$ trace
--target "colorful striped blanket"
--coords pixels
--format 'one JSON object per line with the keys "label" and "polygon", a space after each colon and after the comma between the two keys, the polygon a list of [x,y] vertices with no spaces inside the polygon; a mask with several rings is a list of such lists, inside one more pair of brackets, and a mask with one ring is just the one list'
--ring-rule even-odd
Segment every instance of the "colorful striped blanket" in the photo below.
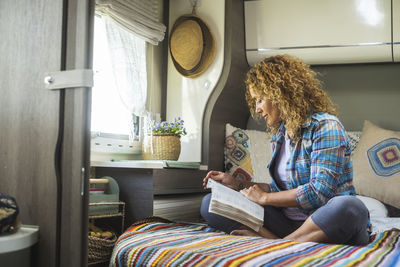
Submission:
{"label": "colorful striped blanket", "polygon": [[310,242],[299,242],[284,240],[272,240],[256,237],[248,237],[228,235],[202,224],[175,223],[159,219],[150,219],[145,221],[134,224],[120,236],[113,250],[110,266],[355,266],[400,266],[400,230],[394,230],[388,231],[374,235],[370,244],[366,246],[356,246],[325,244]]}

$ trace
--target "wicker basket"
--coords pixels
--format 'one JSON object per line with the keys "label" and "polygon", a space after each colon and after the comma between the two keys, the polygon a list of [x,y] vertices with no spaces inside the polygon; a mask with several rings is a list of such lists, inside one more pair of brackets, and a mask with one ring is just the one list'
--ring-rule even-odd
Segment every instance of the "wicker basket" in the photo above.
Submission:
{"label": "wicker basket", "polygon": [[114,246],[118,238],[114,235],[113,239],[107,240],[91,236],[88,236],[88,263],[94,263],[108,261],[110,260],[113,249]]}
{"label": "wicker basket", "polygon": [[142,154],[144,160],[178,160],[180,153],[181,149],[180,136],[172,134],[164,134],[161,133],[157,134],[147,135],[143,141],[142,146]]}

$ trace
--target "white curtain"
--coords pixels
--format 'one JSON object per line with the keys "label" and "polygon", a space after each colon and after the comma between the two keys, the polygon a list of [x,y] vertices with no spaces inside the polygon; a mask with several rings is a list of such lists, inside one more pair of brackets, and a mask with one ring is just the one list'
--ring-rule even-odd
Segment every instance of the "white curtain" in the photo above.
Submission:
{"label": "white curtain", "polygon": [[104,19],[106,29],[108,45],[111,58],[111,63],[117,89],[123,103],[129,111],[137,116],[144,116],[146,112],[147,84],[146,59],[146,43],[134,35],[117,25],[106,16]]}
{"label": "white curtain", "polygon": [[96,0],[96,13],[102,15],[103,17],[107,16],[115,22],[127,30],[139,36],[151,44],[156,45],[164,39],[166,29],[165,25],[159,22],[158,17],[158,7],[157,0]]}

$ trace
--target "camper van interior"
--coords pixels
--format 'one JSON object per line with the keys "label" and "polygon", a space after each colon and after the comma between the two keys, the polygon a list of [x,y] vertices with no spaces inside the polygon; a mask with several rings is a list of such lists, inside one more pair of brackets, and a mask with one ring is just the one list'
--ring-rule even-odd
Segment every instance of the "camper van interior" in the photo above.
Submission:
{"label": "camper van interior", "polygon": [[[0,5],[0,205],[0,266],[313,266],[400,266],[400,134],[400,0],[154,0],[51,0],[19,1],[1,0]],[[267,166],[272,157],[270,143],[271,133],[263,120],[251,115],[245,96],[245,75],[253,65],[268,57],[287,54],[298,58],[316,72],[324,90],[336,105],[352,156],[352,183],[357,197],[369,210],[370,239],[367,245],[344,245],[335,243],[274,239],[225,233],[209,224],[200,214],[203,197],[211,192],[203,187],[203,180],[211,169],[225,172],[236,178],[261,183],[274,183]],[[342,221],[351,220],[344,215]]]}

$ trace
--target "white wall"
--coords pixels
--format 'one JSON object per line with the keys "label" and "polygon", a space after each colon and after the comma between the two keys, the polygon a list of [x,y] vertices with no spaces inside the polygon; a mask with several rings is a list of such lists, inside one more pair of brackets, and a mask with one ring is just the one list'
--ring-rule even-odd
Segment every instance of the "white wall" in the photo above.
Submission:
{"label": "white wall", "polygon": [[[179,160],[201,162],[201,146],[202,122],[205,105],[221,74],[223,66],[224,50],[224,41],[225,1],[201,0],[196,12],[209,26],[213,34],[216,41],[216,55],[214,61],[210,66],[203,74],[196,78],[185,78],[175,69],[169,52],[168,57],[167,97],[166,115],[166,119],[170,121],[179,116],[185,121],[185,126],[188,134],[181,138],[182,148]],[[169,31],[178,17],[185,14],[191,13],[192,9],[189,0],[170,0]]]}

